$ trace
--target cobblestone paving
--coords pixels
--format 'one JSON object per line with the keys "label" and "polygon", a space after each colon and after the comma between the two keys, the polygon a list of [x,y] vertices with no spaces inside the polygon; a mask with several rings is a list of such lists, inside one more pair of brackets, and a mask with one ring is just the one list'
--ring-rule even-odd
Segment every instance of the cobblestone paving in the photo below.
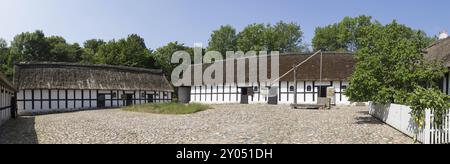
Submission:
{"label": "cobblestone paving", "polygon": [[47,115],[32,117],[23,117],[16,120],[10,120],[0,128],[0,143],[34,143],[51,144],[55,143],[62,144],[81,144],[99,143],[104,144],[115,143],[119,144],[136,143],[179,143],[230,144],[242,144],[247,143],[251,144],[296,143],[305,144],[309,143],[318,144],[363,144],[367,143],[372,144],[411,144],[413,140],[392,128],[369,116],[366,107],[338,107],[330,111],[302,110],[294,110],[282,105],[277,106],[261,105],[215,105],[214,109],[190,115],[164,115],[124,112],[119,109],[86,111],[70,113]]}

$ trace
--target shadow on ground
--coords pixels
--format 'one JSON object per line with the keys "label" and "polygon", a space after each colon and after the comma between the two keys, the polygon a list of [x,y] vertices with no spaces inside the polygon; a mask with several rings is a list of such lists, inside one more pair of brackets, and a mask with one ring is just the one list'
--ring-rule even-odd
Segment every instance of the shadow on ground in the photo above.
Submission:
{"label": "shadow on ground", "polygon": [[384,123],[376,119],[371,116],[362,116],[354,118],[356,119],[356,124],[380,124],[380,125],[384,124]]}
{"label": "shadow on ground", "polygon": [[35,128],[35,117],[18,117],[20,118],[10,120],[0,127],[0,144],[38,144],[38,140],[37,135]]}
{"label": "shadow on ground", "polygon": [[362,115],[360,116],[355,118],[356,122],[356,124],[384,124],[383,122],[377,119],[370,115],[371,114],[367,111],[358,111],[360,112],[356,112]]}

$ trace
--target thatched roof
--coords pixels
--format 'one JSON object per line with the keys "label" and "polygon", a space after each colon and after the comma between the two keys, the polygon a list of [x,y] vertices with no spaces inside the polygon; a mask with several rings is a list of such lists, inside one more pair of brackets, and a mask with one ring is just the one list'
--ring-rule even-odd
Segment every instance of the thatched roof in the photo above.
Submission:
{"label": "thatched roof", "polygon": [[[353,74],[355,67],[356,61],[351,53],[324,52],[323,57],[322,80],[327,81],[335,81],[346,80]],[[299,67],[297,74],[297,79],[307,81],[320,80],[320,55],[317,55]],[[313,54],[289,54],[287,55],[283,55],[280,59],[280,75],[285,73],[292,69],[292,66],[302,62]],[[281,79],[283,81],[293,81],[294,77],[293,78],[293,72]]]}
{"label": "thatched roof", "polygon": [[[353,57],[353,55],[349,53],[327,52],[323,52],[323,63],[322,80],[327,81],[336,81],[347,80],[352,74],[354,72],[356,61]],[[302,65],[298,68],[297,77],[298,80],[307,81],[316,81],[320,80],[320,55],[316,55]],[[304,61],[312,55],[311,53],[305,54],[291,53],[280,55],[280,71],[279,75],[281,76],[291,70],[293,66],[298,64]],[[294,81],[293,72],[292,72],[282,78],[281,81]],[[248,73],[249,75],[248,60],[246,63],[246,82],[249,82]],[[271,71],[270,73],[271,68],[270,65],[271,61],[269,56],[268,61],[268,77],[270,77]],[[203,70],[207,69],[211,65],[207,64],[203,64]],[[236,63],[235,61],[235,74],[237,74]],[[192,67],[199,67],[202,65],[196,65]],[[224,76],[224,80],[226,76],[226,72],[224,72]],[[235,82],[237,81],[235,77]],[[223,65],[226,67],[226,64]]]}
{"label": "thatched roof", "polygon": [[426,60],[430,61],[434,61],[443,62],[444,66],[449,67],[450,67],[450,37],[442,40],[440,40],[431,45],[425,50],[426,52],[426,54],[424,56]]}
{"label": "thatched roof", "polygon": [[4,74],[0,72],[0,84],[4,87],[8,89],[13,91],[17,91],[15,87],[9,82]]}
{"label": "thatched roof", "polygon": [[156,70],[118,66],[102,65],[75,64],[69,63],[47,63],[26,63],[16,64],[15,67],[14,84],[20,89],[76,89],[109,90],[140,90],[173,91],[173,89],[161,70]]}

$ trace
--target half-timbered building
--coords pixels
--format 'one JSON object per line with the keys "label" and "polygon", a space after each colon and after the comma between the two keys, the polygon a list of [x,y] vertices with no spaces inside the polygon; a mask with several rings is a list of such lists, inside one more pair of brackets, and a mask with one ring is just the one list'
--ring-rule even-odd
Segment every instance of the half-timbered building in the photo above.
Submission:
{"label": "half-timbered building", "polygon": [[69,111],[85,109],[108,108],[120,107],[135,104],[172,102],[172,97],[173,89],[161,70],[156,70],[118,66],[62,63],[23,63],[15,65],[14,84],[18,87],[17,99],[18,113],[23,115]]}
{"label": "half-timbered building", "polygon": [[[249,84],[231,83],[226,83],[219,85],[212,85],[208,84],[179,87],[178,92],[180,101],[184,102],[214,104],[241,103],[242,104],[262,104],[266,103],[273,104],[291,104],[295,102],[295,98],[297,98],[297,103],[302,104],[316,104],[319,97],[329,97],[330,89],[333,91],[332,105],[350,105],[348,98],[343,94],[349,84],[348,79],[354,71],[355,61],[352,54],[347,53],[325,52],[321,55],[311,56],[314,54],[281,54],[279,60],[280,64],[279,75],[288,74],[275,82],[245,81]],[[276,97],[268,97],[265,88],[276,88]],[[303,62],[306,62],[298,67],[296,83],[294,77],[293,66]],[[265,90],[265,95],[261,90]],[[248,69],[246,75],[248,77]],[[297,92],[294,91],[297,87]]]}
{"label": "half-timbered building", "polygon": [[2,73],[0,73],[0,120],[0,125],[1,125],[9,119],[15,115],[14,105],[15,103],[13,97],[16,91],[15,87],[10,83]]}

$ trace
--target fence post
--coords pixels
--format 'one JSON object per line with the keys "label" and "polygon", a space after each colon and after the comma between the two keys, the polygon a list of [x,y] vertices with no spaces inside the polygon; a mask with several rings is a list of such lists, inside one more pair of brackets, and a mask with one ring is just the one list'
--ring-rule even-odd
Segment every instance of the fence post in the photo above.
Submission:
{"label": "fence post", "polygon": [[430,139],[431,141],[431,133],[430,135],[431,129],[431,112],[428,108],[426,111],[425,109],[425,123],[423,131],[424,133],[424,139],[423,144],[431,144]]}

